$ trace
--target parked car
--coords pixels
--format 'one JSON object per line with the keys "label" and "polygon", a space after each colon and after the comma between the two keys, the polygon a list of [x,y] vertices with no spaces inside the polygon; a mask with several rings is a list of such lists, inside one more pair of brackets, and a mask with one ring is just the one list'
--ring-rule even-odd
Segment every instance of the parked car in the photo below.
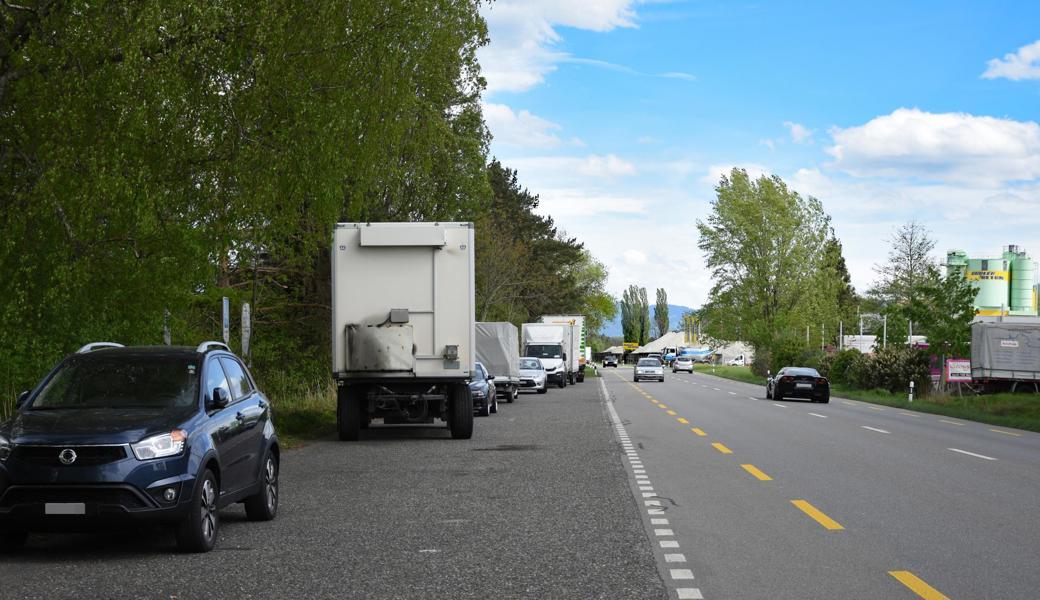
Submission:
{"label": "parked car", "polygon": [[612,367],[617,368],[618,366],[618,360],[617,356],[613,355],[606,355],[603,360],[603,364],[604,368],[608,367]]}
{"label": "parked car", "polygon": [[748,362],[746,355],[741,354],[729,360],[725,364],[728,366],[747,366]]}
{"label": "parked car", "polygon": [[538,358],[530,357],[522,357],[519,361],[520,383],[521,389],[535,389],[539,395],[547,393],[547,374],[543,364]]}
{"label": "parked car", "polygon": [[673,373],[680,371],[687,371],[692,374],[694,370],[694,361],[692,356],[677,356],[672,364],[672,369]]}
{"label": "parked car", "polygon": [[650,358],[657,359],[658,361],[663,363],[663,357],[661,353],[650,353],[645,356],[645,358]]}
{"label": "parked car", "polygon": [[829,381],[814,369],[805,367],[784,367],[774,375],[768,376],[766,394],[768,399],[782,400],[788,397],[806,398],[814,402],[829,403]]}
{"label": "parked car", "polygon": [[247,517],[257,522],[275,518],[278,507],[279,444],[271,416],[270,404],[240,359],[219,342],[206,342],[196,347],[123,347],[117,343],[90,343],[60,362],[34,390],[21,393],[14,415],[0,425],[0,548],[10,552],[24,545],[29,531],[59,531],[92,527],[107,528],[118,522],[159,522],[174,528],[178,545],[185,552],[206,552],[214,548],[218,536],[219,510],[235,502],[244,503]]}
{"label": "parked car", "polygon": [[655,358],[641,358],[634,367],[634,381],[638,382],[643,379],[654,379],[664,382],[664,370],[661,361]]}
{"label": "parked car", "polygon": [[476,361],[472,379],[469,385],[474,407],[474,412],[479,416],[489,416],[490,414],[498,412],[498,402],[496,388],[493,380],[493,376],[489,374],[482,363]]}

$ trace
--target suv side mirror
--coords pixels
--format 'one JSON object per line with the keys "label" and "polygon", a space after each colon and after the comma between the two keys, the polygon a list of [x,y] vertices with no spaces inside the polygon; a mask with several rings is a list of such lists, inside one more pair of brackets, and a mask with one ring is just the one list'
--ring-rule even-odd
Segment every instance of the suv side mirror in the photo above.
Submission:
{"label": "suv side mirror", "polygon": [[213,390],[211,398],[212,398],[211,403],[212,408],[217,410],[225,408],[230,402],[230,397],[227,390],[221,387],[218,387]]}
{"label": "suv side mirror", "polygon": [[30,396],[30,391],[26,390],[21,393],[18,397],[16,403],[16,408],[20,408],[24,406],[28,400]]}
{"label": "suv side mirror", "polygon": [[492,373],[488,372],[487,375],[487,380],[491,381],[492,380],[494,379],[494,375]]}

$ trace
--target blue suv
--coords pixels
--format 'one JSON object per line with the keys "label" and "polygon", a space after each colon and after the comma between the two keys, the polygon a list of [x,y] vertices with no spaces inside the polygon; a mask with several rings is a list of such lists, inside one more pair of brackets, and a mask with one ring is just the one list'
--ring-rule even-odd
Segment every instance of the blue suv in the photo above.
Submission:
{"label": "blue suv", "polygon": [[244,502],[248,519],[262,521],[275,518],[278,506],[279,447],[267,398],[260,392],[244,364],[220,342],[206,342],[196,347],[125,347],[112,343],[90,343],[58,364],[33,391],[20,394],[15,414],[0,426],[0,550],[10,552],[24,546],[29,531],[64,531],[107,527],[117,523],[154,522],[168,523],[175,532],[180,550],[203,553],[214,548],[219,523],[218,510],[235,502]]}

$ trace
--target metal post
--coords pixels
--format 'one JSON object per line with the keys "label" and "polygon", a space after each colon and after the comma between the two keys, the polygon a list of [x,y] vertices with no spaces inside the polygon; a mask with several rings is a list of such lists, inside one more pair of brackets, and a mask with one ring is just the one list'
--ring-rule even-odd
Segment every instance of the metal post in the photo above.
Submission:
{"label": "metal post", "polygon": [[907,345],[912,347],[913,343],[912,341],[913,335],[912,324],[912,320],[908,320],[908,326],[909,332],[908,339],[907,343],[909,344]]}
{"label": "metal post", "polygon": [[222,336],[225,344],[229,344],[230,338],[230,302],[228,297],[222,297]]}
{"label": "metal post", "polygon": [[909,384],[910,389],[908,401],[911,403],[913,402],[913,397],[914,393],[915,383],[912,379]]}
{"label": "metal post", "polygon": [[883,348],[887,348],[887,315],[884,315],[883,320]]}
{"label": "metal post", "polygon": [[825,349],[825,324],[821,323],[821,351]]}
{"label": "metal post", "polygon": [[864,333],[863,318],[861,314],[859,317],[859,335],[862,337]]}
{"label": "metal post", "polygon": [[843,350],[843,321],[839,321],[839,340],[838,347],[839,351]]}
{"label": "metal post", "polygon": [[163,339],[164,345],[171,346],[171,332],[169,326],[169,321],[170,313],[168,309],[165,308],[163,318]]}
{"label": "metal post", "polygon": [[806,346],[808,347],[810,344],[810,326],[807,325],[806,330]]}

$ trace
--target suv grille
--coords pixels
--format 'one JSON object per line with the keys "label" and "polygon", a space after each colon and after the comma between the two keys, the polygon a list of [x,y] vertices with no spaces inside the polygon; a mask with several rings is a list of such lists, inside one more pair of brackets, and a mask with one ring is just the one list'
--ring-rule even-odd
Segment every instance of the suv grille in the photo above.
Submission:
{"label": "suv grille", "polygon": [[114,505],[130,510],[145,508],[149,506],[139,495],[124,487],[99,487],[30,486],[17,486],[8,489],[0,501],[0,507],[7,508],[24,504],[39,504],[51,502],[62,503],[70,502],[103,505]]}
{"label": "suv grille", "polygon": [[33,464],[57,467],[62,467],[66,466],[59,460],[59,456],[64,449],[72,449],[76,454],[76,461],[69,466],[95,466],[118,461],[127,458],[125,447],[120,445],[100,446],[52,446],[20,445],[13,448],[12,457],[20,461]]}

